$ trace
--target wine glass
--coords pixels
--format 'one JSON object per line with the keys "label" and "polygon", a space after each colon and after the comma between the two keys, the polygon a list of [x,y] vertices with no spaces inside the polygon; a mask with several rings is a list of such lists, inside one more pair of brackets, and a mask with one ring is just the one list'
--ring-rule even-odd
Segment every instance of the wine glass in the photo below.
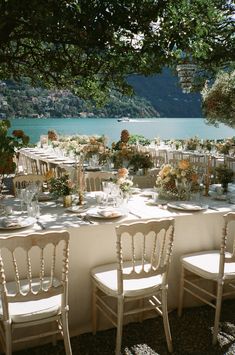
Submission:
{"label": "wine glass", "polygon": [[191,192],[192,182],[187,180],[183,182],[184,189],[186,194],[186,199],[189,200],[190,200],[190,194]]}
{"label": "wine glass", "polygon": [[178,195],[180,199],[182,198],[184,189],[184,185],[183,182],[177,179],[175,179],[175,185],[178,192]]}
{"label": "wine glass", "polygon": [[105,203],[108,204],[109,196],[111,192],[111,188],[112,182],[108,181],[102,181],[102,188],[105,195]]}

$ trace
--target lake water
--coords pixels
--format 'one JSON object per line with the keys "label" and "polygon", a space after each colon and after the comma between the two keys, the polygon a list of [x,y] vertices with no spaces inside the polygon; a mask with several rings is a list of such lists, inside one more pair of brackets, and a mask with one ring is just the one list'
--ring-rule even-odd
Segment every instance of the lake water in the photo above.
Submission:
{"label": "lake water", "polygon": [[84,134],[89,135],[96,134],[101,135],[103,134],[108,137],[108,144],[119,140],[121,131],[124,129],[128,130],[130,134],[140,134],[147,138],[152,139],[158,137],[162,139],[183,139],[197,136],[202,139],[220,139],[235,136],[235,129],[230,128],[222,124],[217,127],[206,125],[204,119],[200,118],[167,118],[145,119],[132,119],[128,122],[118,122],[117,119],[111,118],[92,118],[78,119],[74,118],[68,119],[59,118],[57,119],[11,119],[11,126],[10,131],[16,129],[20,129],[24,130],[26,134],[30,136],[30,143],[36,143],[39,139],[40,135],[47,134],[48,130],[52,129],[56,130],[58,134],[63,135]]}

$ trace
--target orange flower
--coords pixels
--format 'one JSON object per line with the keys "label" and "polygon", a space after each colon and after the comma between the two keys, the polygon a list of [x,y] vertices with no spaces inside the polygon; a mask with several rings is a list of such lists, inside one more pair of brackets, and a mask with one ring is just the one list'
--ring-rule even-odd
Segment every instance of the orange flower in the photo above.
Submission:
{"label": "orange flower", "polygon": [[183,170],[187,170],[190,166],[190,164],[189,160],[181,160],[180,162],[179,160],[178,167]]}
{"label": "orange flower", "polygon": [[47,171],[45,175],[45,179],[48,181],[55,176],[54,175],[54,174],[52,170],[48,170],[50,171]]}
{"label": "orange flower", "polygon": [[18,138],[23,138],[24,136],[24,132],[21,130],[14,130],[12,133],[12,135]]}
{"label": "orange flower", "polygon": [[120,168],[118,171],[118,176],[119,178],[124,177],[126,177],[128,174],[128,170],[125,168]]}
{"label": "orange flower", "polygon": [[193,173],[191,177],[191,179],[193,183],[197,183],[198,179],[198,175],[195,173]]}

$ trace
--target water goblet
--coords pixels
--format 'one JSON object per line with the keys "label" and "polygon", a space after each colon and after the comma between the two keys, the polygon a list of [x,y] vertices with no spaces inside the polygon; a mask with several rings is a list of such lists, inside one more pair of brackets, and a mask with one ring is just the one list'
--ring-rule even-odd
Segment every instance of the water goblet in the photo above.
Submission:
{"label": "water goblet", "polygon": [[191,181],[187,181],[187,180],[183,182],[184,189],[186,194],[186,199],[189,200],[190,200],[190,195],[191,191],[192,183]]}
{"label": "water goblet", "polygon": [[181,200],[182,198],[184,189],[184,185],[183,182],[177,179],[175,179],[175,185],[178,192],[178,195]]}
{"label": "water goblet", "polygon": [[104,201],[107,205],[108,204],[109,196],[111,192],[111,184],[113,184],[109,181],[102,181],[102,188],[105,195],[105,197]]}

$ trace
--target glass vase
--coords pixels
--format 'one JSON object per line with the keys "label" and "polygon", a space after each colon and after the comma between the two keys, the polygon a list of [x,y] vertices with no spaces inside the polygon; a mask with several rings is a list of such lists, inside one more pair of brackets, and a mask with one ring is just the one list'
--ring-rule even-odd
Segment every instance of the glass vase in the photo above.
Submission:
{"label": "glass vase", "polygon": [[67,208],[72,206],[72,195],[65,195],[67,196],[63,196],[63,207]]}

